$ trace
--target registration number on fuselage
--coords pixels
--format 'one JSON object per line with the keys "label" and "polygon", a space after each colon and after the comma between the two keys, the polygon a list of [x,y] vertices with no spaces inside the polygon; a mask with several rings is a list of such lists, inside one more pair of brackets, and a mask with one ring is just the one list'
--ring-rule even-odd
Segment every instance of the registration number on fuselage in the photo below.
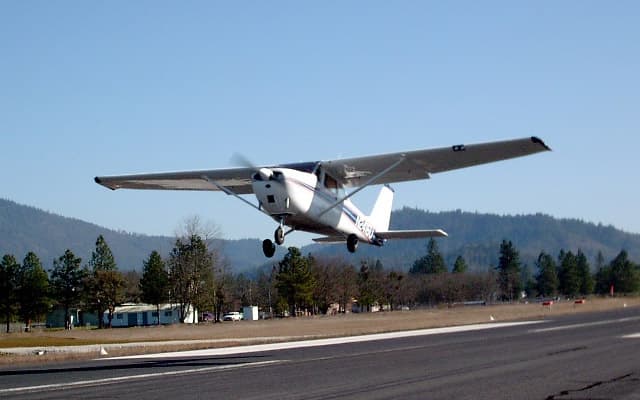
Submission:
{"label": "registration number on fuselage", "polygon": [[361,231],[369,240],[373,239],[375,234],[375,230],[374,228],[367,220],[360,216],[357,216],[356,221],[356,225],[357,229]]}

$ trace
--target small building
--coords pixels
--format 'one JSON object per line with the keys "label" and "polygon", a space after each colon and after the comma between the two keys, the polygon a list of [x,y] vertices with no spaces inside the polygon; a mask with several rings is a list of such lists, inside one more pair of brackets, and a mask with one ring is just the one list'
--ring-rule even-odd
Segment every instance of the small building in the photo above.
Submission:
{"label": "small building", "polygon": [[259,318],[258,307],[256,306],[247,306],[243,307],[243,319],[249,321],[257,321]]}
{"label": "small building", "polygon": [[[174,324],[180,323],[180,309],[178,304],[161,304],[159,317],[156,305],[142,304],[124,304],[115,308],[112,321],[112,327],[152,326],[158,324],[158,316],[161,325]],[[191,305],[186,314],[185,323],[198,323],[198,315]],[[104,312],[103,319],[105,325],[108,324],[108,312]]]}
{"label": "small building", "polygon": [[357,301],[354,301],[350,310],[354,313],[375,312],[379,312],[384,309],[377,303],[367,306],[359,304]]}
{"label": "small building", "polygon": [[[72,326],[78,327],[81,326],[98,326],[98,317],[96,313],[88,312],[78,308],[70,308],[69,313]],[[64,308],[58,306],[46,315],[46,326],[50,328],[65,328],[65,312]]]}

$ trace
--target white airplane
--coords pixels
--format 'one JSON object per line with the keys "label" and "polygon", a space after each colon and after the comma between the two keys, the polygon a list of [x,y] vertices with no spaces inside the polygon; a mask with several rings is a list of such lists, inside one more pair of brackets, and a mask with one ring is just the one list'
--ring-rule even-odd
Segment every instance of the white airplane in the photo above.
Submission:
{"label": "white airplane", "polygon": [[[389,230],[390,218],[394,193],[388,183],[431,178],[432,174],[551,150],[542,140],[536,137],[519,139],[469,145],[456,145],[449,147],[331,160],[257,167],[249,165],[245,167],[195,171],[100,177],[95,177],[95,182],[113,190],[122,188],[139,189],[221,191],[237,198],[271,217],[279,223],[274,235],[275,244],[282,245],[286,235],[296,230],[316,233],[323,236],[312,240],[323,243],[346,242],[348,252],[355,252],[359,241],[380,247],[389,239],[400,239],[448,236],[442,229],[422,230]],[[361,190],[373,184],[384,184],[370,214],[365,216],[349,199]],[[263,240],[263,251],[266,257],[272,257],[277,249],[272,240]],[[255,204],[241,196],[253,193],[259,202]],[[347,194],[344,188],[357,188]],[[290,228],[285,232],[285,226]]]}

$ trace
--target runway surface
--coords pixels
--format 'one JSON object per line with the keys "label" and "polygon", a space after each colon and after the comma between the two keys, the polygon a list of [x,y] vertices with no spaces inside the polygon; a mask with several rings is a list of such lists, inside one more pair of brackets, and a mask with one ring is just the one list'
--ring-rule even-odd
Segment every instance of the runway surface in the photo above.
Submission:
{"label": "runway surface", "polygon": [[604,313],[578,314],[538,323],[449,332],[415,333],[398,338],[375,338],[342,344],[318,343],[305,347],[255,348],[249,353],[226,354],[218,352],[184,353],[145,358],[102,360],[27,367],[0,367],[0,398],[33,399],[109,399],[113,398],[158,399],[195,399],[206,398],[227,399],[509,399],[640,399],[640,308],[627,308]]}

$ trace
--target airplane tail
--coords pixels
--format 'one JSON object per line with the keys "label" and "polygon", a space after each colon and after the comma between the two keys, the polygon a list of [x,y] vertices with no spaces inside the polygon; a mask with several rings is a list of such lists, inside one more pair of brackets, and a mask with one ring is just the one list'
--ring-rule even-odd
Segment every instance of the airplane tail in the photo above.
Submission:
{"label": "airplane tail", "polygon": [[388,185],[382,187],[371,213],[368,219],[376,231],[388,231],[389,226],[393,200],[394,192]]}

